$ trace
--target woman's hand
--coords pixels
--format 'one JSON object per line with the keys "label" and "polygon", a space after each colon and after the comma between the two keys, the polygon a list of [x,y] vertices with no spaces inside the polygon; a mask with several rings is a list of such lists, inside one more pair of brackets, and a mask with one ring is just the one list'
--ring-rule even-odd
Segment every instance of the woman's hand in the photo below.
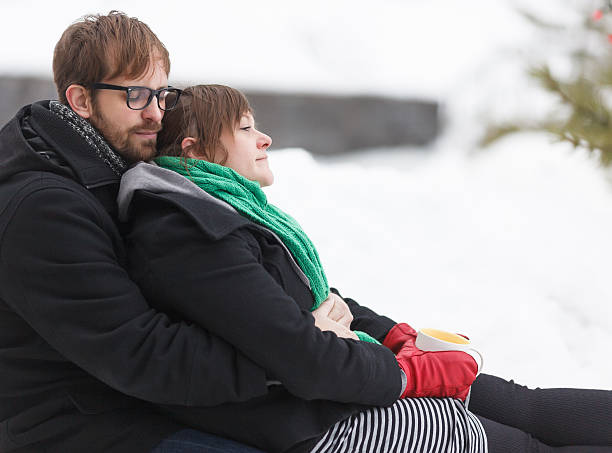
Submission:
{"label": "woman's hand", "polygon": [[472,356],[462,351],[448,351],[426,352],[417,348],[415,344],[417,333],[411,326],[405,323],[398,323],[390,330],[382,344],[395,352],[399,365],[405,373],[407,380],[407,385],[400,397],[454,397],[465,401],[471,385],[477,376],[478,365]]}
{"label": "woman's hand", "polygon": [[420,350],[413,344],[407,341],[396,355],[398,363],[406,375],[407,381],[406,387],[402,393],[401,398],[412,397],[454,397],[465,401],[470,387],[478,374],[478,365],[473,357],[464,351],[442,351],[428,352]]}
{"label": "woman's hand", "polygon": [[312,313],[315,319],[315,325],[322,331],[333,331],[338,337],[358,340],[357,335],[350,330],[350,324],[353,318],[345,302],[337,295],[331,293],[329,297],[315,310]]}
{"label": "woman's hand", "polygon": [[388,332],[382,344],[387,347],[396,354],[400,351],[403,346],[407,343],[414,345],[416,340],[417,334],[416,330],[406,323],[398,323]]}
{"label": "woman's hand", "polygon": [[352,314],[348,306],[341,297],[331,292],[327,299],[321,303],[321,304],[317,309],[313,311],[313,315],[317,318],[317,313],[321,316],[325,316],[331,320],[336,322],[350,330],[350,327],[353,320]]}

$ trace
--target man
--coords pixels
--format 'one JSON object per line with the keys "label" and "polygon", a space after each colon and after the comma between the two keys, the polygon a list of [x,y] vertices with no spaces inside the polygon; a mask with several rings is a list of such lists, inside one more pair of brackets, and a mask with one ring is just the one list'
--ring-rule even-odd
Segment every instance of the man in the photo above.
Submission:
{"label": "man", "polygon": [[154,404],[208,406],[226,402],[247,400],[267,393],[266,372],[222,340],[188,323],[179,322],[151,309],[125,271],[125,251],[116,221],[116,197],[120,177],[130,163],[152,157],[164,110],[173,108],[181,92],[167,85],[170,64],[167,50],[146,25],[117,11],[105,16],[89,16],[67,28],[55,48],[53,70],[60,101],[43,101],[24,107],[0,132],[0,360],[0,452],[149,452],[165,439],[194,446],[194,451],[256,451],[224,440],[193,431],[182,431],[184,427],[154,412]]}

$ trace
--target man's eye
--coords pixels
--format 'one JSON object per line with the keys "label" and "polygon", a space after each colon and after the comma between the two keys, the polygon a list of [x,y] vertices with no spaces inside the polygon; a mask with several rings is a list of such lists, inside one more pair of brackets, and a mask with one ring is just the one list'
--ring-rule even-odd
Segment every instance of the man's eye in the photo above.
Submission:
{"label": "man's eye", "polygon": [[142,99],[146,96],[144,90],[132,90],[129,95],[130,100],[137,100]]}

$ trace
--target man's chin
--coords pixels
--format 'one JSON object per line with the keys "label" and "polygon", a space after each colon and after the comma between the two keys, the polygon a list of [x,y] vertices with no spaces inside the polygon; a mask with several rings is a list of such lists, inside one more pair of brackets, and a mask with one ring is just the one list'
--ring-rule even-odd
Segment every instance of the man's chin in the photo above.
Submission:
{"label": "man's chin", "polygon": [[137,143],[130,143],[129,148],[124,149],[119,152],[126,161],[131,164],[141,161],[148,161],[155,157],[156,153],[156,140],[149,140],[149,141]]}

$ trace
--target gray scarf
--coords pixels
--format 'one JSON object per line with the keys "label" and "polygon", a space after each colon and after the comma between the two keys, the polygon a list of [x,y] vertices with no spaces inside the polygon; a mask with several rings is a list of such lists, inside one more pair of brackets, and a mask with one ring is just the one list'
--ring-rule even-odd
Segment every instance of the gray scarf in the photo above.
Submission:
{"label": "gray scarf", "polygon": [[95,152],[97,156],[105,162],[111,169],[115,173],[120,176],[127,170],[128,166],[127,162],[119,155],[114,151],[100,134],[91,124],[72,110],[67,106],[57,101],[52,100],[50,103],[50,110],[64,121],[88,143]]}

